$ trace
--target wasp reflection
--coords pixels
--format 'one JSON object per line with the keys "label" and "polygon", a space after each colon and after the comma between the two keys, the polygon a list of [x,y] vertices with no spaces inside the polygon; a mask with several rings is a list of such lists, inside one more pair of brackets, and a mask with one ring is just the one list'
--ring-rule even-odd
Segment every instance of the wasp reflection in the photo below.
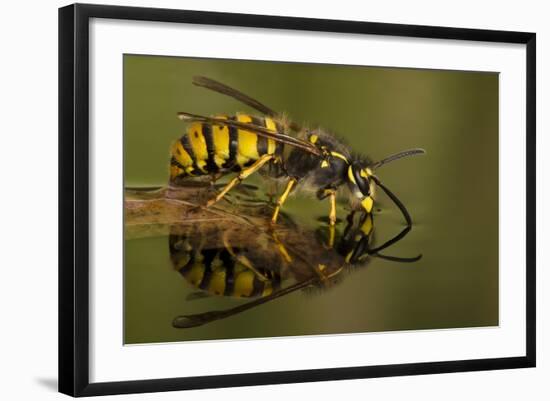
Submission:
{"label": "wasp reflection", "polygon": [[372,247],[374,235],[374,218],[372,214],[363,212],[352,212],[347,216],[345,229],[341,233],[332,226],[311,230],[302,228],[287,219],[276,227],[212,221],[191,225],[173,225],[170,230],[169,245],[172,264],[189,285],[198,289],[190,298],[214,295],[219,296],[245,298],[249,301],[233,308],[175,317],[172,325],[177,328],[190,328],[235,315],[296,291],[310,287],[327,288],[337,282],[342,276],[341,272],[366,264],[370,256],[402,262],[416,262],[422,255],[410,258],[396,257],[382,254],[381,252],[404,237],[410,228],[406,228],[393,238],[376,247]]}

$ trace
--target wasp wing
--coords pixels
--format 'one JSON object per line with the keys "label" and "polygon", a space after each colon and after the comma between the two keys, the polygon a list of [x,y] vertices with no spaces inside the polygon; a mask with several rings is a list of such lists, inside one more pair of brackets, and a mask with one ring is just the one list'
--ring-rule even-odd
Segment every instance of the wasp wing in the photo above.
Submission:
{"label": "wasp wing", "polygon": [[272,117],[278,116],[279,114],[270,108],[260,102],[237,90],[222,83],[203,76],[195,76],[193,79],[193,84],[197,86],[203,87],[222,94],[232,97],[237,100],[261,112],[262,113]]}
{"label": "wasp wing", "polygon": [[[192,81],[194,85],[208,89],[233,98],[243,103],[268,116],[276,118],[282,118],[281,113],[277,112],[255,99],[235,89],[215,80],[202,76],[195,76]],[[288,125],[293,131],[300,131],[301,127],[297,124],[293,122],[289,122]]]}
{"label": "wasp wing", "polygon": [[322,152],[313,144],[288,135],[277,132],[258,125],[220,118],[210,117],[184,112],[178,112],[178,119],[189,121],[197,121],[217,125],[225,125],[251,132],[263,137],[299,148],[305,151],[320,156]]}

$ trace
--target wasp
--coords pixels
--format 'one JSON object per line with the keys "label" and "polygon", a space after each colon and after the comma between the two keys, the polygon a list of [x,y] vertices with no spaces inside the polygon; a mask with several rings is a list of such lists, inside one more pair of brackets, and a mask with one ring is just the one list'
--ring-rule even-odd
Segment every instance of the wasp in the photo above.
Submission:
{"label": "wasp", "polygon": [[330,203],[329,220],[331,227],[336,224],[336,196],[339,191],[346,193],[354,210],[364,209],[368,213],[372,212],[376,188],[380,187],[400,209],[410,226],[410,218],[403,204],[380,180],[375,171],[384,165],[402,158],[425,153],[423,149],[417,148],[399,152],[376,162],[351,152],[345,144],[335,136],[319,128],[311,129],[303,127],[251,97],[231,87],[209,78],[198,76],[193,78],[193,84],[233,98],[260,112],[261,116],[239,113],[233,116],[221,115],[211,117],[184,112],[177,113],[179,118],[190,123],[185,133],[171,148],[170,182],[175,185],[188,178],[211,175],[213,181],[231,172],[237,173],[205,207],[211,206],[222,199],[233,188],[255,172],[259,172],[268,177],[285,181],[284,189],[278,198],[271,219],[273,225],[277,221],[280,211],[291,192],[297,188],[302,187],[313,191],[319,200],[328,199]]}

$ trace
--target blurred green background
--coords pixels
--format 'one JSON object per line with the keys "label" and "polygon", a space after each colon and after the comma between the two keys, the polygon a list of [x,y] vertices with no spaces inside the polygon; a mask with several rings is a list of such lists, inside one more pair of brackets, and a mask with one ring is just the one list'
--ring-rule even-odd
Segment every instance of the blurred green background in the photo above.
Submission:
{"label": "blurred green background", "polygon": [[[203,75],[233,86],[277,110],[286,112],[294,121],[321,126],[345,138],[352,148],[377,160],[397,151],[415,147],[426,148],[427,155],[398,161],[379,170],[378,175],[401,199],[413,217],[415,227],[406,238],[391,248],[390,254],[408,256],[423,253],[423,259],[413,265],[374,259],[367,268],[358,269],[334,288],[319,294],[295,293],[240,315],[195,329],[179,330],[171,327],[174,316],[230,307],[243,301],[213,297],[187,302],[186,295],[194,291],[172,267],[169,260],[168,240],[166,236],[125,240],[125,343],[133,343],[400,330],[491,326],[498,324],[498,73],[490,73],[330,65],[124,55],[124,165],[126,186],[166,185],[168,179],[169,149],[170,143],[184,133],[185,125],[175,117],[178,110],[207,115],[251,110],[232,99],[192,85],[191,76]],[[285,204],[285,210],[304,224],[314,226],[316,217],[327,214],[327,203],[295,196]],[[401,214],[387,201],[382,199],[375,219],[378,238],[387,238],[403,227]]]}

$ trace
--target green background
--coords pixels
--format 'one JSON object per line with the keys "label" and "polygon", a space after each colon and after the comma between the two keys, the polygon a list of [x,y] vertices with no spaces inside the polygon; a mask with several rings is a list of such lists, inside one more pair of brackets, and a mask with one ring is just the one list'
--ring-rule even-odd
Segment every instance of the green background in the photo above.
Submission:
{"label": "green background", "polygon": [[[428,155],[398,161],[379,170],[378,175],[406,205],[414,220],[413,231],[387,253],[404,256],[423,254],[422,260],[412,265],[375,259],[365,268],[355,270],[339,285],[325,292],[313,294],[295,293],[240,315],[197,328],[184,330],[171,328],[174,316],[226,308],[244,301],[213,297],[187,302],[185,297],[194,291],[170,265],[167,236],[125,240],[125,343],[133,343],[399,330],[491,326],[498,325],[498,73],[491,73],[245,61],[126,55],[124,60],[124,164],[126,186],[166,185],[168,179],[169,149],[170,143],[184,133],[185,125],[175,117],[178,110],[207,115],[251,110],[232,99],[192,85],[191,76],[204,75],[232,86],[303,123],[321,126],[345,138],[354,150],[377,160],[397,151],[415,147],[425,148]],[[297,196],[290,198],[284,209],[306,225],[314,225],[315,218],[327,213],[327,203]],[[376,218],[376,230],[379,238],[387,238],[402,228],[402,216],[382,198]]]}

